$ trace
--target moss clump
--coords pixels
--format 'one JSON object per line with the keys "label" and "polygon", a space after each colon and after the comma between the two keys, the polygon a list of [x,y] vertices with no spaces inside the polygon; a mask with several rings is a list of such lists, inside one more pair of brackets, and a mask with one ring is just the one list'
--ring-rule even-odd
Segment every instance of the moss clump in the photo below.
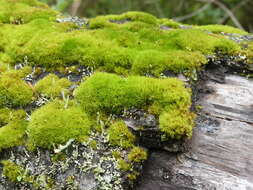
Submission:
{"label": "moss clump", "polygon": [[178,110],[174,110],[162,113],[160,116],[159,121],[159,126],[161,130],[161,131],[166,133],[172,138],[180,139],[182,135],[182,134],[186,134],[189,136],[193,135],[192,134],[192,129],[194,125],[194,123],[195,115],[185,111],[180,109]]}
{"label": "moss clump", "polygon": [[128,157],[129,161],[134,162],[142,162],[147,159],[147,152],[143,149],[139,147],[135,147],[129,152]]}
{"label": "moss clump", "polygon": [[68,90],[65,88],[68,88],[71,84],[71,82],[67,79],[65,78],[59,79],[59,77],[53,74],[50,74],[38,82],[35,86],[35,90],[40,93],[48,97],[59,97],[63,91],[64,94],[68,94]]}
{"label": "moss clump", "polygon": [[0,11],[0,22],[5,23],[21,24],[30,22],[31,20],[44,18],[42,19],[55,19],[57,14],[57,13],[48,7],[44,4],[37,2],[39,1],[28,0],[30,1],[12,0],[1,0],[0,2],[1,6]]}
{"label": "moss clump", "polygon": [[133,64],[132,69],[135,74],[145,75],[146,74],[150,74],[156,76],[160,76],[161,73],[167,70],[177,73],[183,72],[188,70],[192,70],[196,68],[200,68],[203,65],[207,63],[206,59],[201,53],[197,52],[187,52],[179,50],[177,51],[172,51],[168,53],[163,52],[155,50],[148,50],[141,53],[140,53]]}
{"label": "moss clump", "polygon": [[202,26],[198,26],[194,27],[202,30],[206,30],[214,33],[231,33],[236,34],[247,35],[248,33],[248,32],[241,30],[240,29],[229,26],[223,25],[206,25]]}
{"label": "moss clump", "polygon": [[25,131],[27,126],[27,122],[23,120],[15,120],[0,128],[0,151],[4,149],[9,148],[16,146],[18,146],[24,144],[24,139]]}
{"label": "moss clump", "polygon": [[3,175],[7,178],[12,182],[13,182],[17,183],[21,181],[22,178],[24,177],[25,171],[23,168],[15,163],[8,160],[3,160],[5,161],[1,161],[1,164],[3,164]]}
{"label": "moss clump", "polygon": [[143,22],[149,24],[154,24],[154,25],[158,24],[157,18],[152,15],[147,13],[141,12],[131,11],[133,12],[128,12],[121,14],[123,15],[117,16],[119,17],[114,19],[117,20],[125,20],[136,21]]}
{"label": "moss clump", "polygon": [[[5,160],[1,161],[1,163],[3,166],[3,176],[4,176],[9,180],[12,182],[16,183],[20,183],[31,184],[34,188],[35,189],[39,189],[40,185],[45,185],[44,183],[38,180],[39,178],[39,177],[32,176],[28,173],[26,169],[25,169],[21,166],[9,160]],[[46,184],[46,188],[50,188],[50,185],[52,184]],[[45,178],[48,180],[49,180],[49,178]],[[38,184],[37,180],[38,181],[40,182]]]}
{"label": "moss clump", "polygon": [[[146,110],[158,116],[159,117],[161,113],[168,112],[179,109],[183,111],[186,115],[190,114],[189,110],[191,103],[191,95],[189,90],[185,88],[183,82],[177,79],[157,79],[141,77],[134,77],[122,78],[114,74],[96,73],[79,86],[79,87],[75,92],[75,96],[85,111],[94,117],[97,112],[101,112],[107,115],[114,114],[122,114],[123,111],[133,108],[142,109]],[[180,135],[183,137],[191,135],[191,130],[193,126],[191,121],[185,118],[184,115],[178,115],[178,121],[185,120],[184,124],[188,126],[180,126],[183,122],[177,123],[179,128],[189,128],[190,130],[185,130]],[[169,137],[172,132],[164,130],[164,131]],[[170,128],[163,127],[169,130]]]}
{"label": "moss clump", "polygon": [[8,72],[6,72],[1,75],[0,76],[0,107],[6,106],[17,107],[24,106],[28,104],[32,101],[33,93],[33,92],[30,86],[27,84],[15,74],[11,74]]}
{"label": "moss clump", "polygon": [[12,110],[7,108],[3,108],[1,109],[0,110],[0,127],[7,124],[12,121],[20,120],[21,119],[25,119],[26,115],[26,112],[23,110]]}
{"label": "moss clump", "polygon": [[194,29],[190,29],[186,30],[175,30],[171,31],[168,35],[169,35],[171,40],[168,43],[172,46],[176,47],[183,50],[190,51],[198,51],[206,55],[207,54],[212,54],[217,51],[221,52],[225,54],[234,54],[238,53],[241,49],[239,45],[232,41],[227,39],[223,36],[208,34],[202,31]]}
{"label": "moss clump", "polygon": [[31,121],[30,121],[27,129],[28,135],[28,143],[30,148],[40,147],[49,149],[54,147],[54,145],[62,144],[67,142],[70,138],[80,139],[88,136],[91,127],[91,123],[87,117],[86,114],[81,111],[77,106],[71,105],[67,106],[62,102],[58,101],[54,101],[40,108],[34,112],[31,116]]}
{"label": "moss clump", "polygon": [[120,122],[116,122],[111,125],[108,130],[109,140],[110,144],[114,146],[119,146],[123,148],[129,148],[134,146],[135,136],[130,132],[128,128],[123,121],[118,121]]}
{"label": "moss clump", "polygon": [[181,24],[170,19],[164,18],[163,19],[159,19],[158,22],[161,26],[166,26],[171,28],[175,28],[175,29],[179,28]]}
{"label": "moss clump", "polygon": [[124,159],[118,159],[118,168],[123,171],[129,171],[131,168],[131,164],[127,163]]}

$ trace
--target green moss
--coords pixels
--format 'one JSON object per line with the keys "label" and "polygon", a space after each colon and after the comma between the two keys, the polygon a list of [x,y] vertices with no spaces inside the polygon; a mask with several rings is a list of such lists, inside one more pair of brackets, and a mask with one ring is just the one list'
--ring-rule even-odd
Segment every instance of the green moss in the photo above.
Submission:
{"label": "green moss", "polygon": [[159,121],[159,126],[162,132],[165,132],[169,137],[178,139],[182,138],[182,134],[185,134],[187,138],[188,137],[191,137],[192,133],[192,129],[194,125],[194,114],[190,114],[189,112],[185,112],[185,110],[174,110],[172,111],[165,112],[160,116]]}
{"label": "green moss", "polygon": [[[214,54],[217,50],[225,54],[234,54],[241,49],[239,45],[219,35],[210,35],[200,29],[188,29],[190,30],[177,29],[168,31],[160,29],[160,25],[165,25],[177,28],[179,24],[167,19],[157,19],[151,15],[139,12],[129,12],[119,15],[110,15],[97,17],[90,20],[88,29],[80,30],[73,30],[73,26],[71,26],[66,23],[56,23],[47,18],[42,18],[35,19],[24,25],[3,25],[1,32],[0,48],[5,56],[7,61],[12,64],[19,62],[23,62],[26,56],[30,65],[41,66],[53,69],[66,66],[75,63],[90,67],[97,70],[116,73],[124,75],[135,74],[145,74],[149,73],[158,77],[166,68],[176,73],[191,69],[197,69],[206,62],[204,55],[209,54]],[[154,57],[149,62],[150,52],[159,57]],[[150,73],[151,68],[153,73]],[[175,54],[177,56],[170,56]]]}
{"label": "green moss", "polygon": [[114,146],[119,146],[123,148],[129,148],[134,146],[135,136],[130,132],[128,128],[123,121],[118,121],[120,122],[116,122],[111,125],[108,130],[109,140],[110,144]]}
{"label": "green moss", "polygon": [[173,28],[175,28],[175,29],[180,27],[180,23],[174,21],[170,19],[164,18],[163,19],[159,19],[158,21],[161,26],[165,26]]}
{"label": "green moss", "polygon": [[65,95],[69,93],[67,89],[71,84],[71,82],[67,79],[65,78],[59,79],[59,77],[53,74],[50,74],[38,82],[35,86],[35,90],[40,93],[48,97],[58,97],[60,96],[63,91]]}
{"label": "green moss", "polygon": [[16,120],[11,122],[10,122],[6,125],[0,128],[0,151],[4,149],[9,148],[16,146],[18,146],[24,144],[24,139],[25,131],[27,126],[27,122],[23,120]]}
{"label": "green moss", "polygon": [[241,30],[240,29],[229,26],[223,25],[205,25],[203,26],[196,26],[195,28],[203,30],[205,30],[215,33],[231,33],[236,34],[247,35],[248,33],[248,32]]}
{"label": "green moss", "polygon": [[5,0],[1,0],[0,3],[1,4],[0,11],[0,22],[6,23],[21,24],[30,22],[31,20],[44,18],[42,19],[50,19],[54,20],[56,18],[57,12],[56,12],[51,9],[50,9],[45,5],[36,1],[29,1]]}
{"label": "green moss", "polygon": [[1,164],[3,164],[3,175],[7,178],[12,182],[13,182],[17,183],[21,181],[21,180],[24,176],[25,170],[20,166],[13,162],[8,160],[3,160],[5,161],[1,161]]}
{"label": "green moss", "polygon": [[54,154],[51,158],[52,162],[57,162],[66,160],[67,156],[65,153],[59,152],[61,153]]}
{"label": "green moss", "polygon": [[98,16],[89,20],[89,28],[92,29],[97,29],[101,28],[110,27],[116,26],[115,24],[109,21],[110,17],[111,16]]}
{"label": "green moss", "polygon": [[30,86],[23,81],[23,80],[19,78],[20,76],[19,74],[23,75],[20,71],[18,75],[16,71],[14,72],[8,72],[8,71],[0,75],[0,107],[5,106],[17,107],[24,106],[28,104],[32,101],[33,93],[33,92]]}
{"label": "green moss", "polygon": [[[6,77],[7,78],[17,78],[22,79],[26,77],[26,76],[32,72],[32,68],[30,66],[27,66],[23,67],[23,68],[19,70],[9,69],[2,73],[2,78]],[[1,78],[1,74],[0,72],[0,76]]]}
{"label": "green moss", "polygon": [[142,162],[147,159],[147,152],[143,149],[139,147],[135,147],[129,152],[128,157],[129,161],[134,162]]}
{"label": "green moss", "polygon": [[12,121],[20,120],[21,119],[25,119],[26,115],[26,112],[23,110],[12,110],[7,108],[3,108],[1,109],[0,110],[0,127],[7,124]]}
{"label": "green moss", "polygon": [[154,25],[158,24],[157,18],[150,14],[142,12],[138,12],[132,11],[133,12],[128,12],[124,13],[118,17],[118,19],[116,17],[116,20],[124,20],[137,21],[143,22],[149,24],[154,24]]}
{"label": "green moss", "polygon": [[219,51],[225,54],[236,54],[241,49],[239,45],[232,41],[225,38],[225,37],[217,35],[206,34],[205,32],[199,30],[193,29],[190,29],[186,30],[174,30],[169,32],[169,36],[171,40],[169,42],[171,45],[180,49],[190,51],[198,51],[204,54],[212,54],[215,52]]}
{"label": "green moss", "polygon": [[137,171],[133,172],[127,175],[128,179],[132,181],[135,181],[140,174],[138,173],[140,172],[135,172]]}
{"label": "green moss", "polygon": [[[52,181],[53,180],[48,177],[43,175],[37,176],[39,177],[31,176],[27,171],[27,170],[20,165],[17,164],[9,160],[5,160],[1,161],[1,163],[3,166],[3,176],[5,176],[10,181],[15,183],[30,184],[33,186],[33,189],[40,189],[40,186],[47,188],[45,189],[54,187],[52,186]],[[41,178],[44,177],[44,181],[39,181],[40,177]],[[42,183],[44,182],[48,182],[47,184]]]}
{"label": "green moss", "polygon": [[86,115],[77,107],[73,105],[66,107],[66,103],[57,101],[54,101],[40,108],[34,112],[31,116],[31,121],[30,121],[27,129],[28,135],[28,143],[30,148],[32,149],[35,147],[52,148],[56,145],[63,144],[67,142],[71,138],[77,139],[82,138],[88,136],[90,130],[91,124]]}
{"label": "green moss", "polygon": [[[134,77],[122,78],[114,74],[96,73],[81,84],[75,92],[75,96],[85,111],[91,115],[95,116],[97,112],[101,112],[107,115],[114,114],[120,114],[124,111],[132,108],[143,109],[159,116],[163,112],[168,112],[179,109],[185,112],[185,114],[190,114],[189,109],[191,102],[191,96],[189,90],[185,88],[183,82],[177,79],[172,78],[168,79],[157,79],[142,77]],[[184,115],[178,115],[177,121],[184,120]],[[170,132],[165,130],[163,131],[170,136]],[[190,136],[184,133],[185,131],[180,135],[185,136]],[[178,122],[178,127],[186,127],[188,126],[181,126]],[[192,124],[188,127],[192,129]],[[115,130],[117,128],[111,128]]]}
{"label": "green moss", "polygon": [[200,68],[203,65],[207,63],[206,59],[201,53],[197,52],[190,52],[178,50],[179,51],[172,51],[168,53],[155,50],[147,50],[149,51],[144,51],[138,55],[138,56],[133,64],[132,69],[135,74],[143,75],[148,74],[150,74],[156,76],[160,76],[161,73],[167,70],[177,73],[183,72],[187,70],[192,70],[196,68]]}
{"label": "green moss", "polygon": [[118,168],[123,171],[129,171],[131,168],[131,164],[127,163],[126,161],[122,159],[118,159]]}

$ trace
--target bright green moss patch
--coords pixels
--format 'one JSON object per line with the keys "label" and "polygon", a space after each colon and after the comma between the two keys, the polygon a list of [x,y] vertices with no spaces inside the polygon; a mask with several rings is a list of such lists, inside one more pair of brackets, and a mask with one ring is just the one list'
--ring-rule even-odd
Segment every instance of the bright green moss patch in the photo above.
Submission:
{"label": "bright green moss patch", "polygon": [[110,144],[114,146],[119,146],[123,148],[129,148],[134,146],[135,137],[128,128],[122,120],[111,125],[108,130],[109,140]]}
{"label": "bright green moss patch", "polygon": [[0,107],[7,106],[13,107],[17,107],[24,106],[28,104],[32,101],[33,93],[33,92],[30,86],[23,81],[24,80],[20,79],[20,75],[15,73],[5,72],[4,74],[0,75]]}
{"label": "bright green moss patch", "polygon": [[68,90],[65,88],[68,88],[71,84],[71,82],[67,79],[65,78],[59,79],[59,77],[53,74],[50,74],[38,82],[35,86],[35,90],[40,93],[48,97],[58,97],[62,94],[60,93],[68,94]]}
{"label": "bright green moss patch", "polygon": [[12,121],[20,120],[21,119],[25,119],[26,115],[26,112],[23,110],[12,110],[7,108],[3,108],[1,109],[0,110],[0,127],[7,124]]}
{"label": "bright green moss patch", "polygon": [[[90,67],[96,70],[116,73],[124,75],[135,74],[143,75],[150,74],[158,76],[165,70],[169,70],[177,73],[200,68],[206,62],[204,55],[209,54],[213,54],[218,51],[227,54],[236,54],[240,49],[239,45],[220,35],[212,35],[207,33],[201,29],[189,29],[185,30],[181,29],[167,30],[160,29],[160,26],[166,26],[178,29],[180,24],[168,19],[158,19],[151,15],[146,13],[136,12],[128,12],[120,15],[115,15],[99,16],[90,20],[87,29],[80,30],[76,30],[68,23],[56,23],[49,18],[39,17],[30,21],[26,24],[22,25],[3,25],[1,32],[0,48],[3,52],[4,57],[8,58],[6,62],[13,64],[23,62],[25,58],[30,65],[40,66],[54,69],[72,64],[79,64]],[[150,59],[149,53],[155,56]],[[26,7],[31,5],[24,4]]]}
{"label": "bright green moss patch", "polygon": [[28,143],[31,148],[35,147],[52,148],[57,145],[66,143],[68,140],[73,138],[78,140],[79,139],[87,137],[89,133],[91,127],[91,123],[87,117],[85,113],[84,113],[77,107],[73,105],[66,106],[66,103],[57,101],[54,101],[40,108],[33,113],[27,129],[28,135]]}
{"label": "bright green moss patch", "polygon": [[139,147],[135,147],[129,152],[128,157],[129,161],[134,162],[142,162],[146,160],[147,158],[147,152],[143,149]]}
{"label": "bright green moss patch", "polygon": [[[98,112],[101,112],[108,115],[113,114],[120,114],[125,110],[133,108],[143,109],[159,116],[161,113],[173,111],[180,109],[186,114],[190,114],[189,109],[191,102],[191,95],[188,89],[185,88],[183,82],[177,79],[172,78],[170,79],[157,79],[141,77],[133,77],[123,78],[114,74],[96,73],[81,84],[75,93],[76,98],[80,103],[83,109],[89,114],[94,115]],[[185,119],[185,115],[176,115],[175,121],[179,121],[181,122],[175,124],[179,128],[189,128],[190,132],[186,130],[181,130],[181,136],[183,137],[191,135],[192,123],[187,121],[183,122],[180,121]],[[169,130],[174,128],[165,127],[163,131],[170,137],[174,137]]]}
{"label": "bright green moss patch", "polygon": [[194,121],[195,115],[188,112],[184,112],[186,111],[184,110],[177,109],[179,110],[174,110],[162,113],[159,119],[159,126],[161,130],[161,131],[166,133],[172,138],[180,139],[182,136],[182,134],[184,134],[189,137],[192,135],[192,129],[194,125]]}
{"label": "bright green moss patch", "polygon": [[23,145],[24,143],[24,139],[25,131],[27,126],[27,122],[23,120],[15,120],[4,126],[0,128],[0,151],[4,149],[9,148],[16,146]]}
{"label": "bright green moss patch", "polygon": [[123,20],[138,21],[143,22],[149,24],[154,24],[154,25],[158,23],[157,18],[150,14],[142,12],[138,12],[132,11],[133,12],[128,12],[121,14],[123,15],[117,16],[119,17],[114,19],[117,20]]}
{"label": "bright green moss patch", "polygon": [[194,29],[190,29],[186,30],[176,30],[169,32],[170,39],[171,39],[168,43],[177,48],[180,49],[188,51],[198,51],[206,55],[207,54],[212,54],[217,51],[221,52],[225,54],[236,54],[241,49],[239,45],[232,41],[225,38],[225,37],[217,35],[208,34],[202,31]]}
{"label": "bright green moss patch", "polygon": [[1,0],[0,3],[1,4],[0,11],[0,22],[5,23],[21,24],[30,22],[31,20],[44,18],[42,19],[55,19],[57,14],[56,12],[49,8],[45,5],[36,1],[27,1],[15,0],[17,1],[11,0]]}
{"label": "bright green moss patch", "polygon": [[164,18],[163,19],[159,19],[158,22],[161,26],[164,26],[172,28],[179,28],[180,27],[180,23],[177,22],[170,19]]}
{"label": "bright green moss patch", "polygon": [[222,33],[220,32],[227,33],[231,33],[236,34],[247,35],[248,33],[248,32],[241,30],[240,29],[229,26],[223,25],[205,25],[203,26],[196,26],[195,28],[209,31],[215,33]]}
{"label": "bright green moss patch", "polygon": [[176,51],[172,51],[168,53],[163,52],[155,50],[147,50],[149,51],[144,51],[141,53],[139,55],[136,59],[132,67],[133,73],[141,75],[150,74],[156,76],[158,76],[163,72],[167,70],[172,71],[176,73],[185,72],[183,71],[191,70],[195,68],[199,68],[203,65],[207,63],[206,59],[201,53],[197,52]]}

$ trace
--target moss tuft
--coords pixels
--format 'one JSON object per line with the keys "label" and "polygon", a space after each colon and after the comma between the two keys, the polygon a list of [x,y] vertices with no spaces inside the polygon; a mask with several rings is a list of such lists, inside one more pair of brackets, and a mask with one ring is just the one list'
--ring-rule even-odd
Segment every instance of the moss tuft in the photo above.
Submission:
{"label": "moss tuft", "polygon": [[15,70],[14,74],[7,71],[1,75],[0,76],[0,107],[7,106],[13,107],[17,107],[24,106],[28,104],[32,101],[33,93],[33,92],[30,86],[23,81],[23,80],[19,78],[20,76],[19,74],[23,72],[21,72],[17,75]]}
{"label": "moss tuft", "polygon": [[192,129],[194,125],[194,121],[195,115],[188,112],[186,112],[183,110],[172,110],[174,111],[170,111],[162,113],[159,119],[159,126],[162,132],[165,132],[169,137],[178,139],[182,138],[182,134],[185,134],[187,138],[192,136]]}
{"label": "moss tuft", "polygon": [[123,148],[129,148],[134,146],[135,136],[130,132],[128,128],[123,121],[118,121],[120,122],[116,122],[111,125],[108,130],[109,140],[110,144],[114,146],[119,146]]}
{"label": "moss tuft", "polygon": [[215,33],[231,33],[236,34],[247,35],[248,33],[248,32],[241,30],[240,29],[229,26],[223,25],[206,25],[202,26],[196,26],[195,28],[208,31]]}
{"label": "moss tuft", "polygon": [[172,51],[168,53],[155,50],[148,50],[140,53],[137,57],[132,67],[133,73],[141,75],[150,74],[154,76],[160,76],[161,73],[167,70],[172,71],[176,73],[185,72],[183,71],[192,70],[198,68],[207,63],[206,59],[201,53],[197,52],[190,52],[178,50],[179,51]]}
{"label": "moss tuft", "polygon": [[127,163],[126,161],[122,159],[118,159],[118,168],[123,171],[129,171],[131,168],[131,164]]}
{"label": "moss tuft", "polygon": [[[114,74],[96,73],[81,84],[75,92],[75,97],[80,103],[85,112],[95,116],[97,112],[101,112],[107,115],[114,114],[122,114],[123,110],[128,110],[132,108],[143,109],[151,112],[159,116],[162,112],[169,112],[174,110],[181,109],[187,114],[190,114],[189,109],[191,102],[191,96],[189,90],[185,88],[183,82],[177,79],[157,79],[133,76],[126,78],[122,78]],[[178,115],[178,121],[184,120],[184,115]],[[183,133],[187,131],[182,131],[182,136],[190,136],[190,135]],[[163,130],[167,135],[171,135],[169,131]],[[178,124],[177,127],[187,127]],[[192,130],[192,124],[188,127]]]}
{"label": "moss tuft", "polygon": [[176,29],[180,27],[180,23],[177,22],[172,20],[173,19],[162,18],[164,19],[159,19],[158,22],[161,26],[165,26]]}
{"label": "moss tuft", "polygon": [[27,129],[28,135],[28,143],[30,148],[32,149],[36,147],[48,148],[48,149],[52,148],[56,145],[62,144],[66,143],[69,139],[74,138],[78,140],[87,136],[88,136],[91,127],[91,123],[85,114],[77,107],[73,105],[66,107],[66,103],[58,101],[54,101],[40,108],[34,112],[31,116],[31,121],[30,121]]}
{"label": "moss tuft", "polygon": [[134,147],[130,152],[128,155],[128,157],[129,161],[134,162],[142,162],[146,160],[147,158],[147,152],[143,149],[139,147]]}
{"label": "moss tuft", "polygon": [[7,124],[12,121],[20,120],[21,119],[25,119],[26,115],[26,112],[23,110],[12,110],[7,108],[3,108],[1,109],[0,110],[0,127]]}
{"label": "moss tuft", "polygon": [[2,149],[10,148],[16,146],[18,146],[24,144],[24,139],[25,131],[27,126],[27,122],[23,120],[16,120],[11,122],[10,122],[6,125],[0,128],[0,153]]}
{"label": "moss tuft", "polygon": [[200,30],[193,29],[190,29],[186,30],[174,30],[170,32],[169,33],[170,39],[169,44],[180,49],[190,51],[198,51],[206,55],[207,54],[212,54],[218,51],[219,51],[225,54],[236,54],[241,49],[239,45],[232,41],[225,38],[225,36],[208,34]]}
{"label": "moss tuft", "polygon": [[25,171],[22,167],[11,161],[7,160],[3,160],[2,162],[1,160],[1,164],[3,164],[3,175],[7,178],[12,182],[13,182],[17,183],[21,181],[21,180],[24,175]]}
{"label": "moss tuft", "polygon": [[65,95],[68,94],[68,90],[66,88],[70,87],[71,83],[68,79],[65,78],[59,79],[59,77],[53,74],[50,74],[38,82],[35,86],[35,90],[40,93],[48,97],[58,97],[60,96],[63,91]]}
{"label": "moss tuft", "polygon": [[130,11],[132,12],[127,12],[122,14],[122,16],[121,14],[117,20],[125,20],[136,21],[143,22],[148,24],[152,24],[156,25],[158,23],[157,18],[150,14],[142,12]]}

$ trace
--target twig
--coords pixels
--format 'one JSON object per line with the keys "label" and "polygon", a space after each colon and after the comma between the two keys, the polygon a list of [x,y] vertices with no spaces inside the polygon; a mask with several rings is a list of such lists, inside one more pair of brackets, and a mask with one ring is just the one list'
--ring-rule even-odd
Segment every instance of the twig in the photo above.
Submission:
{"label": "twig", "polygon": [[[205,5],[197,10],[187,15],[179,17],[172,18],[173,20],[181,22],[179,21],[181,21],[189,19],[195,16],[204,11],[208,8],[209,8],[209,7],[212,2],[209,2],[209,3]],[[210,0],[212,1],[214,0]]]}
{"label": "twig", "polygon": [[[242,1],[237,4],[231,11],[231,12],[235,13],[234,12],[242,7],[249,2],[251,1],[249,0],[244,0],[246,1]],[[224,24],[229,18],[229,15],[225,15],[218,23],[220,24]]]}
{"label": "twig", "polygon": [[210,2],[216,5],[220,8],[226,12],[226,13],[231,19],[235,25],[237,27],[243,30],[245,29],[243,27],[237,19],[236,17],[230,9],[224,4],[217,0],[197,0],[195,1],[210,3]]}

